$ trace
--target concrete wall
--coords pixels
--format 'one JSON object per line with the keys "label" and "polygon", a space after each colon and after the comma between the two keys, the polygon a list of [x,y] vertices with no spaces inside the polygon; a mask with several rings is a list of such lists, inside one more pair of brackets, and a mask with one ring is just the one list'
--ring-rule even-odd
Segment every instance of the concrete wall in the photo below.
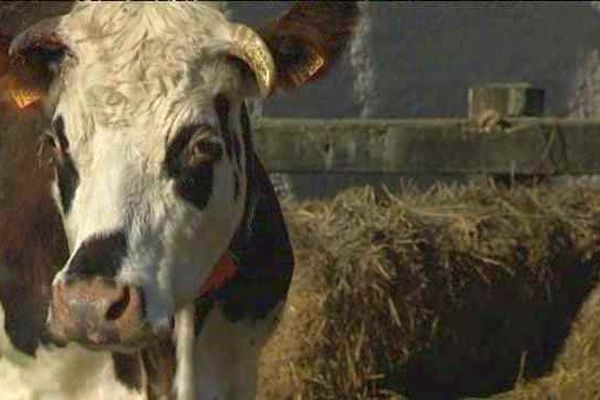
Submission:
{"label": "concrete wall", "polygon": [[563,185],[576,183],[597,186],[599,182],[600,161],[597,156],[600,152],[600,120],[584,120],[553,118],[510,118],[488,130],[483,129],[473,121],[465,119],[423,119],[369,120],[355,119],[333,120],[263,119],[255,131],[256,148],[267,167],[275,176],[274,182],[283,197],[290,196],[295,198],[328,197],[347,187],[384,184],[394,192],[407,183],[424,189],[437,182],[460,183],[476,179],[494,179],[498,182],[510,184],[515,182],[528,184],[534,182]]}
{"label": "concrete wall", "polygon": [[[297,116],[318,118],[367,117],[392,118],[444,116],[466,116],[467,104],[466,90],[469,86],[496,81],[528,81],[547,90],[547,115],[597,116],[600,111],[600,97],[596,86],[600,81],[600,11],[595,2],[490,2],[371,2],[363,10],[366,21],[362,26],[353,53],[323,82],[286,96],[277,96],[266,103],[266,115],[281,117]],[[261,2],[259,6],[250,2],[227,2],[233,17],[248,22],[261,21],[286,9],[284,2]]]}

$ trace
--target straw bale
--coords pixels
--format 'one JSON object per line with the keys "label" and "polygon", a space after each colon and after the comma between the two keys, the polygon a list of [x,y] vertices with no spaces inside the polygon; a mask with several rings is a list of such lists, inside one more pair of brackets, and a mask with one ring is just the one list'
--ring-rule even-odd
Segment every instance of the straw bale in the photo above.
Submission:
{"label": "straw bale", "polygon": [[[397,195],[371,188],[353,189],[330,200],[286,204],[286,208],[298,264],[282,324],[264,352],[261,369],[261,399],[380,399],[403,395],[416,399],[449,399],[467,396],[486,396],[512,389],[514,385],[550,373],[581,305],[597,282],[600,229],[600,192],[587,187],[553,188],[497,187],[492,182],[451,187],[440,185],[424,193],[409,189]],[[579,349],[572,358],[587,358]],[[588,337],[600,330],[588,326]]]}

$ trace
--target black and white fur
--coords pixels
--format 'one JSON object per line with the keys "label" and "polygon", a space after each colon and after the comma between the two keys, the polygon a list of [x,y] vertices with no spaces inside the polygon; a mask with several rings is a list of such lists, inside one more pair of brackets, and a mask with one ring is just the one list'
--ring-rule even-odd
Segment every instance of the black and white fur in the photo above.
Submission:
{"label": "black and white fur", "polygon": [[[8,335],[0,335],[0,387],[12,386],[18,398],[108,398],[247,399],[255,398],[258,352],[271,333],[283,308],[292,273],[294,260],[283,217],[269,177],[254,152],[245,99],[262,94],[248,69],[230,57],[229,22],[213,4],[190,2],[161,4],[127,3],[80,3],[54,27],[61,37],[68,38],[70,53],[63,59],[44,104],[51,121],[46,135],[54,150],[56,177],[52,190],[64,225],[70,255],[54,279],[55,286],[71,273],[103,275],[143,290],[145,319],[159,338],[172,333],[172,339],[125,353],[88,350],[74,344],[59,348],[50,344],[23,352]],[[199,291],[221,256],[229,251],[239,266],[232,279],[215,291],[199,298]],[[296,68],[303,56],[290,57],[283,50],[274,54],[281,59],[278,79],[298,85],[298,79],[286,80],[285,67]],[[326,32],[332,24],[325,14],[300,5],[300,18],[320,18],[316,28]],[[328,67],[347,39],[349,30],[345,28],[338,41],[333,30],[323,43],[333,43]],[[326,5],[336,18],[347,6]],[[348,20],[355,18],[351,9]],[[275,44],[281,37],[271,37]]]}

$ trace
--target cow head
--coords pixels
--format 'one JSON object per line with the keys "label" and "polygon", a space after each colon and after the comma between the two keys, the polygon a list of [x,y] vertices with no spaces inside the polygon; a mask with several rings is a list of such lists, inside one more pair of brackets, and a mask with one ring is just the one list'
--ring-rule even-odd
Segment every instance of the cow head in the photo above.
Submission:
{"label": "cow head", "polygon": [[248,183],[247,161],[252,157],[244,98],[270,95],[278,85],[290,89],[322,76],[339,55],[350,34],[356,15],[355,6],[344,2],[299,4],[259,33],[246,26],[229,22],[216,7],[199,3],[142,4],[129,2],[116,4],[78,4],[68,15],[39,23],[14,39],[10,48],[12,77],[9,82],[16,99],[23,93],[26,101],[41,96],[50,121],[46,137],[53,153],[56,175],[54,191],[70,246],[70,258],[54,279],[49,319],[50,329],[59,340],[77,341],[93,348],[137,348],[148,339],[169,331],[174,312],[194,299],[225,251],[244,216]]}

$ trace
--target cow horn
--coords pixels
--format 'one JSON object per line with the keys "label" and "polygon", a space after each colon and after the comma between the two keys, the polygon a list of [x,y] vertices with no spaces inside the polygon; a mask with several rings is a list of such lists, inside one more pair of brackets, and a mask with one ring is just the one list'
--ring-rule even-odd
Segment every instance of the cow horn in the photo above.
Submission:
{"label": "cow horn", "polygon": [[258,33],[246,26],[241,24],[233,24],[232,29],[232,41],[233,45],[230,50],[230,54],[242,60],[251,68],[255,75],[261,96],[267,97],[274,91],[276,80],[276,67],[271,53],[269,49]]}
{"label": "cow horn", "polygon": [[43,20],[34,25],[14,38],[8,51],[10,64],[8,74],[8,91],[18,107],[23,108],[41,99],[47,91],[50,82],[53,76],[53,67],[69,49],[65,42],[57,32],[57,28],[60,22],[60,16]]}

